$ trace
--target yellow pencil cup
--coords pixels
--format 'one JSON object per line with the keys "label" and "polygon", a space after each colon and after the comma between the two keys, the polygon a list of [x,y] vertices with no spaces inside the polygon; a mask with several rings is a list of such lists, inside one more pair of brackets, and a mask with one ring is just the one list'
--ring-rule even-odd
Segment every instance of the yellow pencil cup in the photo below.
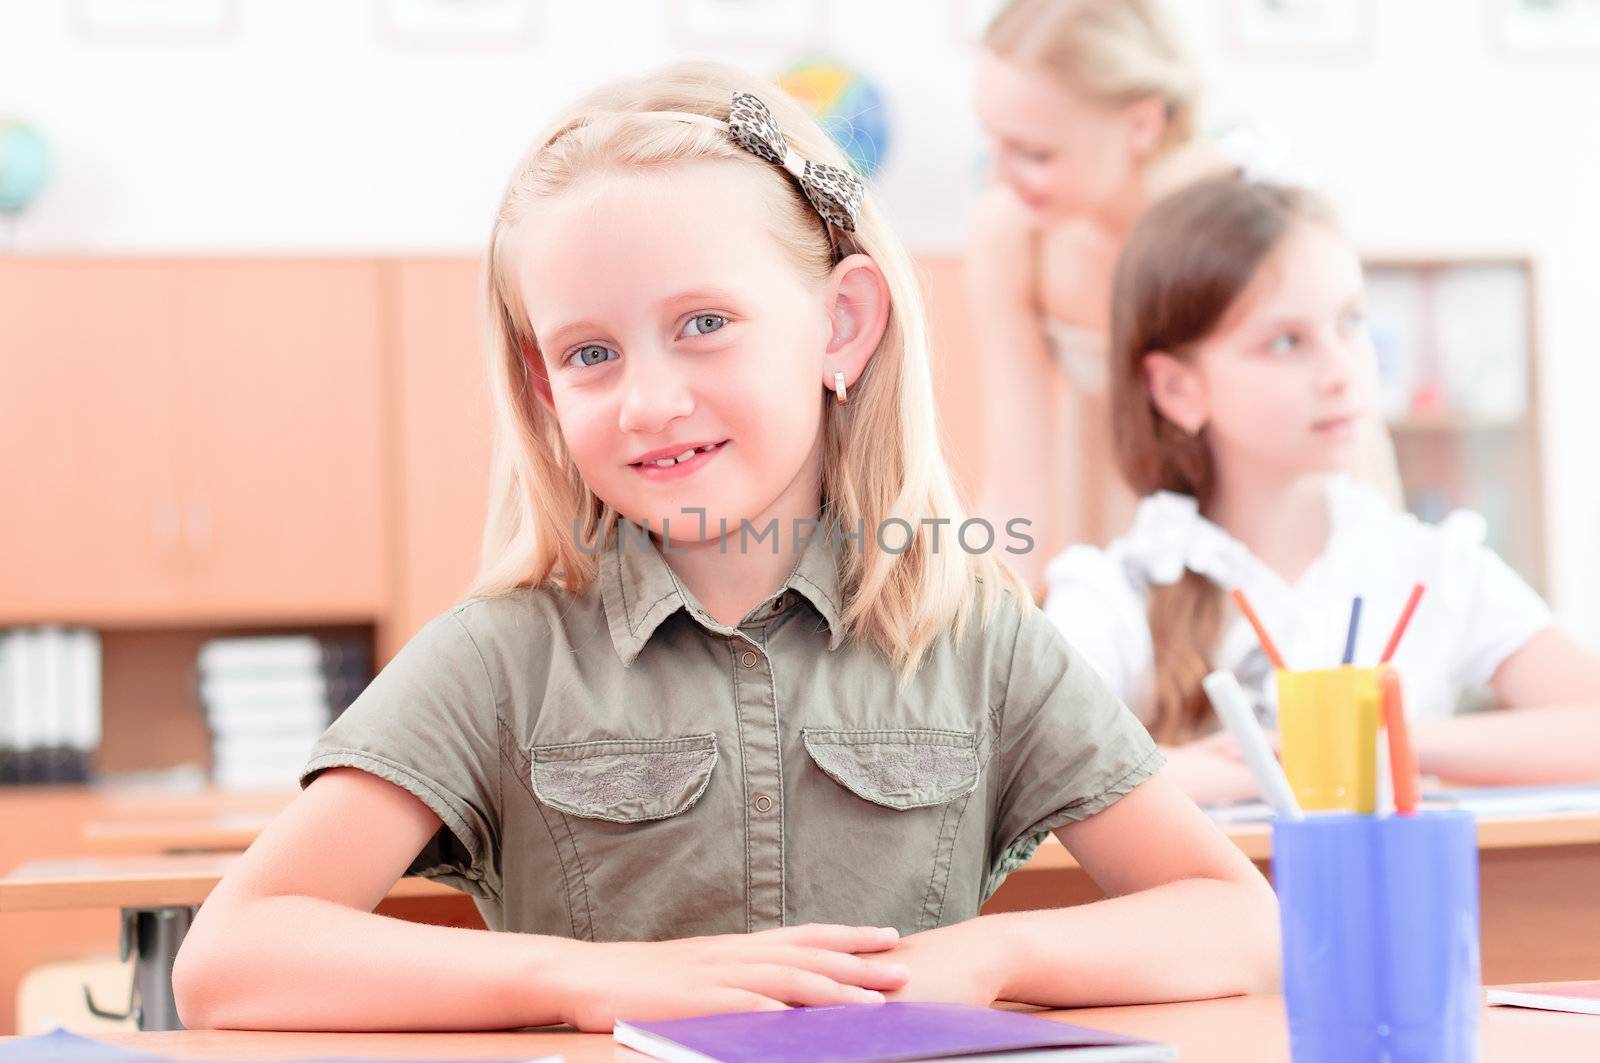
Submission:
{"label": "yellow pencil cup", "polygon": [[1376,753],[1381,714],[1380,668],[1364,668],[1346,665],[1328,670],[1277,670],[1278,718],[1284,768],[1298,802],[1305,811],[1344,811],[1373,814],[1376,810]]}

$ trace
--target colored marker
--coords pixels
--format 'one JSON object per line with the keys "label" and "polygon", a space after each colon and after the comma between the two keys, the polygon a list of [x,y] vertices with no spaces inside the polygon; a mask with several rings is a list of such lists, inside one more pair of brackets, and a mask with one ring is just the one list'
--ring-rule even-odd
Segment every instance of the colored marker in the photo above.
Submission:
{"label": "colored marker", "polygon": [[1416,583],[1412,591],[1380,659],[1380,664],[1385,664],[1390,661],[1397,649],[1400,641],[1411,620],[1418,603],[1424,592],[1424,584]]}
{"label": "colored marker", "polygon": [[1274,667],[1281,670],[1286,669],[1285,663],[1264,627],[1240,588],[1235,588],[1231,593],[1232,599],[1256,633],[1262,647]]}
{"label": "colored marker", "polygon": [[1256,777],[1264,798],[1279,816],[1296,820],[1305,818],[1284,772],[1271,750],[1247,698],[1232,672],[1220,669],[1202,679],[1203,688],[1217,713],[1240,746],[1246,762]]}
{"label": "colored marker", "polygon": [[1409,815],[1416,810],[1418,799],[1417,779],[1418,769],[1404,714],[1400,679],[1396,670],[1388,667],[1381,669],[1382,708],[1388,740],[1395,809],[1397,813]]}
{"label": "colored marker", "polygon": [[1347,635],[1347,640],[1342,661],[1345,666],[1353,663],[1354,652],[1362,606],[1362,600],[1361,596],[1356,596],[1353,600]]}

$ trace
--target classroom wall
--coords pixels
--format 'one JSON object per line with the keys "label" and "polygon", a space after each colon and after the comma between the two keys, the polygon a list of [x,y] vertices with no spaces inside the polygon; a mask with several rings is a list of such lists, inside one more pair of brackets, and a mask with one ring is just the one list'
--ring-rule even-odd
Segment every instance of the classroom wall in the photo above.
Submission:
{"label": "classroom wall", "polygon": [[[820,0],[824,30],[812,43],[730,51],[685,34],[675,5],[634,0],[543,4],[534,40],[506,47],[420,45],[382,35],[378,0],[236,0],[236,22],[220,41],[182,44],[87,40],[73,15],[82,4],[0,0],[0,115],[22,115],[44,131],[55,148],[56,180],[43,198],[10,232],[0,218],[0,244],[22,252],[157,253],[457,253],[477,250],[508,167],[557,103],[582,87],[686,53],[718,54],[770,73],[799,57],[827,52],[868,72],[885,91],[893,116],[891,153],[878,185],[888,211],[917,252],[959,249],[981,163],[981,143],[968,105],[972,65],[964,31],[987,0]],[[1373,1],[1371,44],[1355,59],[1242,58],[1229,40],[1229,0],[1175,2],[1210,75],[1214,118],[1248,116],[1284,131],[1335,197],[1362,249],[1372,254],[1524,253],[1537,259],[1549,565],[1554,602],[1578,632],[1600,643],[1600,481],[1592,406],[1600,389],[1600,343],[1590,322],[1600,258],[1600,129],[1592,108],[1600,93],[1600,57],[1540,63],[1505,58],[1492,33],[1493,0]]]}

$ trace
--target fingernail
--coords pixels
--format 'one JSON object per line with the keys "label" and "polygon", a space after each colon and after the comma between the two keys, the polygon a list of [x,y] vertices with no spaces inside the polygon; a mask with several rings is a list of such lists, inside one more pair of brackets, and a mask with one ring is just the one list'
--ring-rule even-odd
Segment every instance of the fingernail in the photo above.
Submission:
{"label": "fingernail", "polygon": [[863,990],[862,995],[864,1002],[871,1003],[881,1003],[885,1002],[886,998],[881,992],[869,990]]}
{"label": "fingernail", "polygon": [[909,968],[903,964],[889,964],[885,966],[886,973],[891,977],[909,978],[910,974]]}
{"label": "fingernail", "polygon": [[899,935],[898,929],[894,927],[880,927],[875,929],[877,929],[879,933],[893,937],[898,937]]}

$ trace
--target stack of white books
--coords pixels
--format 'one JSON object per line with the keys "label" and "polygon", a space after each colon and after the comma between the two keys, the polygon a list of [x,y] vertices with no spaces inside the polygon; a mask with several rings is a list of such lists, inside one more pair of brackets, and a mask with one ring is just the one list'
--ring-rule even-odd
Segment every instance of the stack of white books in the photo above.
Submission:
{"label": "stack of white books", "polygon": [[99,636],[94,630],[48,626],[0,630],[0,784],[25,785],[86,782],[91,776],[101,737],[101,656]]}
{"label": "stack of white books", "polygon": [[214,638],[201,645],[198,657],[199,692],[212,737],[214,785],[226,790],[292,789],[316,739],[370,678],[370,654],[358,642],[329,640],[309,635]]}

